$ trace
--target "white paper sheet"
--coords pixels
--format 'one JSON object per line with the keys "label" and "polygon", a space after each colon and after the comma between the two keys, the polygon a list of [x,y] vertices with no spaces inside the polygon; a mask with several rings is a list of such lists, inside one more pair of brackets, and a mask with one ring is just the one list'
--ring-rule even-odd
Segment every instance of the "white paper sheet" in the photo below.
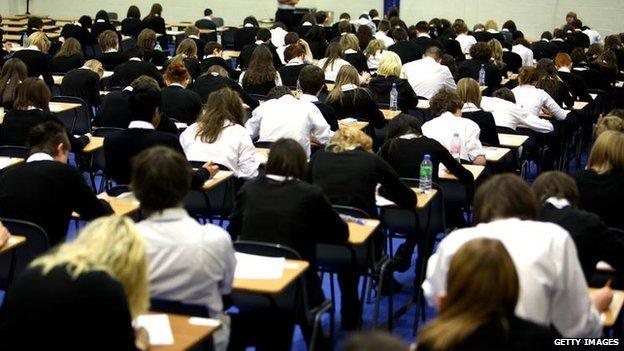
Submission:
{"label": "white paper sheet", "polygon": [[396,205],[395,203],[378,194],[376,194],[375,198],[376,202],[376,206],[379,207],[393,206]]}
{"label": "white paper sheet", "polygon": [[146,329],[149,335],[150,345],[174,345],[174,339],[168,316],[165,314],[153,314],[151,315],[141,315],[136,318],[135,325],[137,327],[142,327]]}
{"label": "white paper sheet", "polygon": [[0,157],[0,169],[3,169],[14,162],[14,159],[9,157]]}
{"label": "white paper sheet", "polygon": [[236,269],[234,275],[235,279],[246,279],[267,280],[278,279],[282,277],[285,265],[285,258],[281,257],[278,258],[254,255],[236,252],[235,254],[237,261]]}
{"label": "white paper sheet", "polygon": [[221,323],[221,321],[217,319],[208,318],[194,317],[190,317],[188,321],[190,323],[189,324],[201,326],[206,326],[215,328],[218,327]]}
{"label": "white paper sheet", "polygon": [[351,124],[357,122],[357,119],[353,118],[345,118],[340,120],[339,121],[339,122],[346,125],[347,124]]}

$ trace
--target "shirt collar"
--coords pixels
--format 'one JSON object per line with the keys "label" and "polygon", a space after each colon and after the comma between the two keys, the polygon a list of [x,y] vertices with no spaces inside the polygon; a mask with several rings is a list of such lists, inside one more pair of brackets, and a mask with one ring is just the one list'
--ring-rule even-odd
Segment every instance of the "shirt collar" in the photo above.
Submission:
{"label": "shirt collar", "polygon": [[111,48],[111,49],[105,51],[104,53],[115,53],[119,51],[115,48]]}
{"label": "shirt collar", "polygon": [[138,61],[138,62],[142,61],[141,58],[137,57],[133,57],[128,60],[129,61]]}
{"label": "shirt collar", "polygon": [[200,39],[199,36],[192,34],[187,36],[189,37],[187,38],[196,39]]}
{"label": "shirt collar", "polygon": [[26,110],[28,111],[33,110],[38,110],[42,111],[42,109],[31,105],[29,105]]}
{"label": "shirt collar", "polygon": [[41,152],[37,152],[29,156],[27,160],[25,161],[28,163],[38,161],[53,161],[54,159],[52,156],[46,153]]}
{"label": "shirt collar", "polygon": [[562,209],[570,206],[570,202],[567,199],[554,197],[549,197],[545,202],[550,204],[554,206],[554,207],[558,209]]}
{"label": "shirt collar", "polygon": [[302,23],[302,26],[312,26],[312,23],[308,21],[306,21]]}
{"label": "shirt collar", "polygon": [[96,23],[105,23],[105,20],[103,19],[100,19],[96,20]]}
{"label": "shirt collar", "polygon": [[151,214],[148,218],[148,220],[153,221],[165,222],[183,219],[189,216],[184,208],[168,208],[161,211],[157,211]]}
{"label": "shirt collar", "polygon": [[345,92],[346,91],[356,90],[358,87],[357,85],[353,84],[345,84],[340,87],[341,91]]}
{"label": "shirt collar", "polygon": [[151,123],[143,121],[137,120],[133,120],[135,121],[131,121],[128,127],[130,129],[151,129],[151,130],[155,129],[153,125]]}
{"label": "shirt collar", "polygon": [[255,43],[257,45],[266,44],[261,40],[256,40]]}
{"label": "shirt collar", "polygon": [[567,67],[562,67],[557,70],[560,72],[564,72],[569,73],[571,72],[569,68]]}
{"label": "shirt collar", "polygon": [[480,110],[475,104],[468,102],[464,104],[462,108],[462,112],[473,112],[480,111]]}
{"label": "shirt collar", "polygon": [[418,138],[421,137],[413,133],[409,133],[404,135],[403,135],[398,138],[402,139],[409,140]]}
{"label": "shirt collar", "polygon": [[31,45],[25,48],[28,50],[31,50],[40,51],[38,47],[35,45]]}
{"label": "shirt collar", "polygon": [[452,113],[447,111],[447,112],[442,113],[441,115],[436,118],[457,118],[457,116],[456,115]]}
{"label": "shirt collar", "polygon": [[245,26],[243,27],[247,28],[254,27],[254,25],[250,23],[247,23],[243,25]]}
{"label": "shirt collar", "polygon": [[348,49],[343,52],[346,54],[350,54],[357,53],[357,51],[353,49]]}
{"label": "shirt collar", "polygon": [[292,177],[287,177],[278,175],[270,174],[266,174],[265,177],[272,180],[280,182],[284,182],[286,181],[296,179]]}
{"label": "shirt collar", "polygon": [[305,63],[299,58],[294,58],[287,62],[286,66],[300,65]]}
{"label": "shirt collar", "polygon": [[425,33],[420,33],[416,36],[418,37],[422,37],[431,38],[429,34]]}
{"label": "shirt collar", "polygon": [[301,94],[300,96],[300,100],[314,103],[319,101],[318,97],[310,94]]}
{"label": "shirt collar", "polygon": [[169,84],[169,86],[174,86],[179,87],[185,89],[186,89],[182,84],[178,83],[174,83],[176,82]]}
{"label": "shirt collar", "polygon": [[210,16],[205,16],[204,18],[208,20],[212,21],[212,17]]}
{"label": "shirt collar", "polygon": [[133,91],[133,87],[131,86],[127,86],[122,90],[125,91],[131,92]]}

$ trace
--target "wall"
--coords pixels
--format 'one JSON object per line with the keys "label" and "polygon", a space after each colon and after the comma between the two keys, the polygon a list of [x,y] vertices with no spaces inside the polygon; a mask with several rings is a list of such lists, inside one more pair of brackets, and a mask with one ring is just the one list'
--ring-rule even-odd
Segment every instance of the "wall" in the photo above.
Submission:
{"label": "wall", "polygon": [[[530,38],[538,37],[543,30],[549,30],[563,23],[565,14],[571,10],[576,11],[586,24],[604,34],[624,32],[624,0],[402,0],[402,16],[409,25],[420,19],[429,19],[433,17],[445,17],[452,21],[456,18],[463,18],[471,25],[477,22],[484,22],[488,19],[494,19],[500,24],[511,17]],[[274,16],[276,0],[214,0],[210,1],[190,0],[159,0],[164,8],[163,16],[168,20],[191,20],[201,16],[204,7],[211,7],[217,15],[225,18],[227,24],[239,24],[246,15],[252,14],[259,18],[269,18]],[[129,4],[133,3],[138,5],[145,14],[153,0],[80,0],[31,0],[31,12],[48,14],[52,16],[78,16],[84,13],[94,13],[101,8],[118,12],[122,18]],[[337,15],[347,9],[354,17],[359,13],[366,12],[371,8],[382,8],[382,0],[301,0],[301,6],[313,7],[326,10],[333,10]],[[0,0],[0,13],[5,14],[9,13],[24,12],[26,0]]]}

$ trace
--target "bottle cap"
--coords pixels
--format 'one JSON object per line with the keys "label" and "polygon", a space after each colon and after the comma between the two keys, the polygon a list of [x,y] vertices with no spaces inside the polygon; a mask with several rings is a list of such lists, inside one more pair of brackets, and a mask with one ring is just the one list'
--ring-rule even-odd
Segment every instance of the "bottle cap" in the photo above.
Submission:
{"label": "bottle cap", "polygon": [[425,154],[424,156],[424,160],[430,160],[430,155],[429,154]]}

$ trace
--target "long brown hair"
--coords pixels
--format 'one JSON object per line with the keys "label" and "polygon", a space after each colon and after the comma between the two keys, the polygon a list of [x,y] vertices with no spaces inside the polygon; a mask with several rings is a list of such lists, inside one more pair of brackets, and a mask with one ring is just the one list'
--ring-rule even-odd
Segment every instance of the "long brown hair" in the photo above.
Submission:
{"label": "long brown hair", "polygon": [[334,62],[340,59],[344,59],[345,55],[342,46],[339,42],[335,42],[328,45],[325,55],[326,59],[322,67],[323,71],[326,71],[328,67],[333,67]]}
{"label": "long brown hair", "polygon": [[501,242],[494,239],[481,238],[469,241],[460,247],[451,260],[447,276],[446,295],[440,307],[440,312],[436,318],[422,329],[419,336],[419,343],[428,346],[430,350],[442,351],[460,349],[461,344],[472,335],[481,327],[493,321],[497,323],[502,333],[507,333],[509,329],[507,317],[513,314],[516,306],[519,294],[519,282],[518,275],[511,257]]}
{"label": "long brown hair", "polygon": [[266,46],[261,44],[256,47],[253,52],[248,69],[245,72],[243,79],[243,85],[256,85],[268,82],[271,82],[275,80],[278,73],[277,72],[273,65],[273,57],[271,51]]}
{"label": "long brown hair", "polygon": [[15,100],[20,83],[27,78],[27,67],[19,58],[12,58],[7,60],[3,66],[0,75],[0,102],[5,103],[11,102]]}
{"label": "long brown hair", "polygon": [[45,111],[49,111],[49,103],[51,98],[51,94],[50,90],[43,80],[33,77],[29,77],[22,82],[19,87],[16,99],[13,106],[17,110],[26,110],[30,105]]}
{"label": "long brown hair", "polygon": [[156,15],[161,16],[162,12],[162,5],[161,5],[158,3],[154,3],[151,7],[149,14],[144,18],[147,19],[155,17]]}
{"label": "long brown hair", "polygon": [[[359,81],[360,77],[358,71],[353,66],[349,65],[345,65],[340,68],[336,77],[335,87],[329,94],[327,98],[327,102],[340,102],[344,94],[341,88],[344,85],[350,84],[354,84],[359,86]],[[360,90],[364,92],[365,90],[358,88],[356,92],[353,96],[354,102],[357,94]]]}
{"label": "long brown hair", "polygon": [[197,121],[198,127],[197,136],[202,142],[209,143],[214,143],[220,135],[222,130],[228,126],[224,126],[225,120],[235,124],[243,125],[243,121],[245,116],[245,112],[243,108],[242,101],[236,92],[229,88],[224,88],[210,94],[207,101],[207,107],[204,113],[200,115]]}
{"label": "long brown hair", "polygon": [[140,33],[137,38],[137,46],[142,52],[146,52],[151,51],[154,49],[156,42],[156,34],[153,30],[149,29],[143,29]]}
{"label": "long brown hair", "polygon": [[83,53],[82,52],[82,50],[80,42],[74,38],[70,38],[72,37],[66,39],[63,43],[61,47],[55,56],[56,57],[68,57],[74,55]]}

